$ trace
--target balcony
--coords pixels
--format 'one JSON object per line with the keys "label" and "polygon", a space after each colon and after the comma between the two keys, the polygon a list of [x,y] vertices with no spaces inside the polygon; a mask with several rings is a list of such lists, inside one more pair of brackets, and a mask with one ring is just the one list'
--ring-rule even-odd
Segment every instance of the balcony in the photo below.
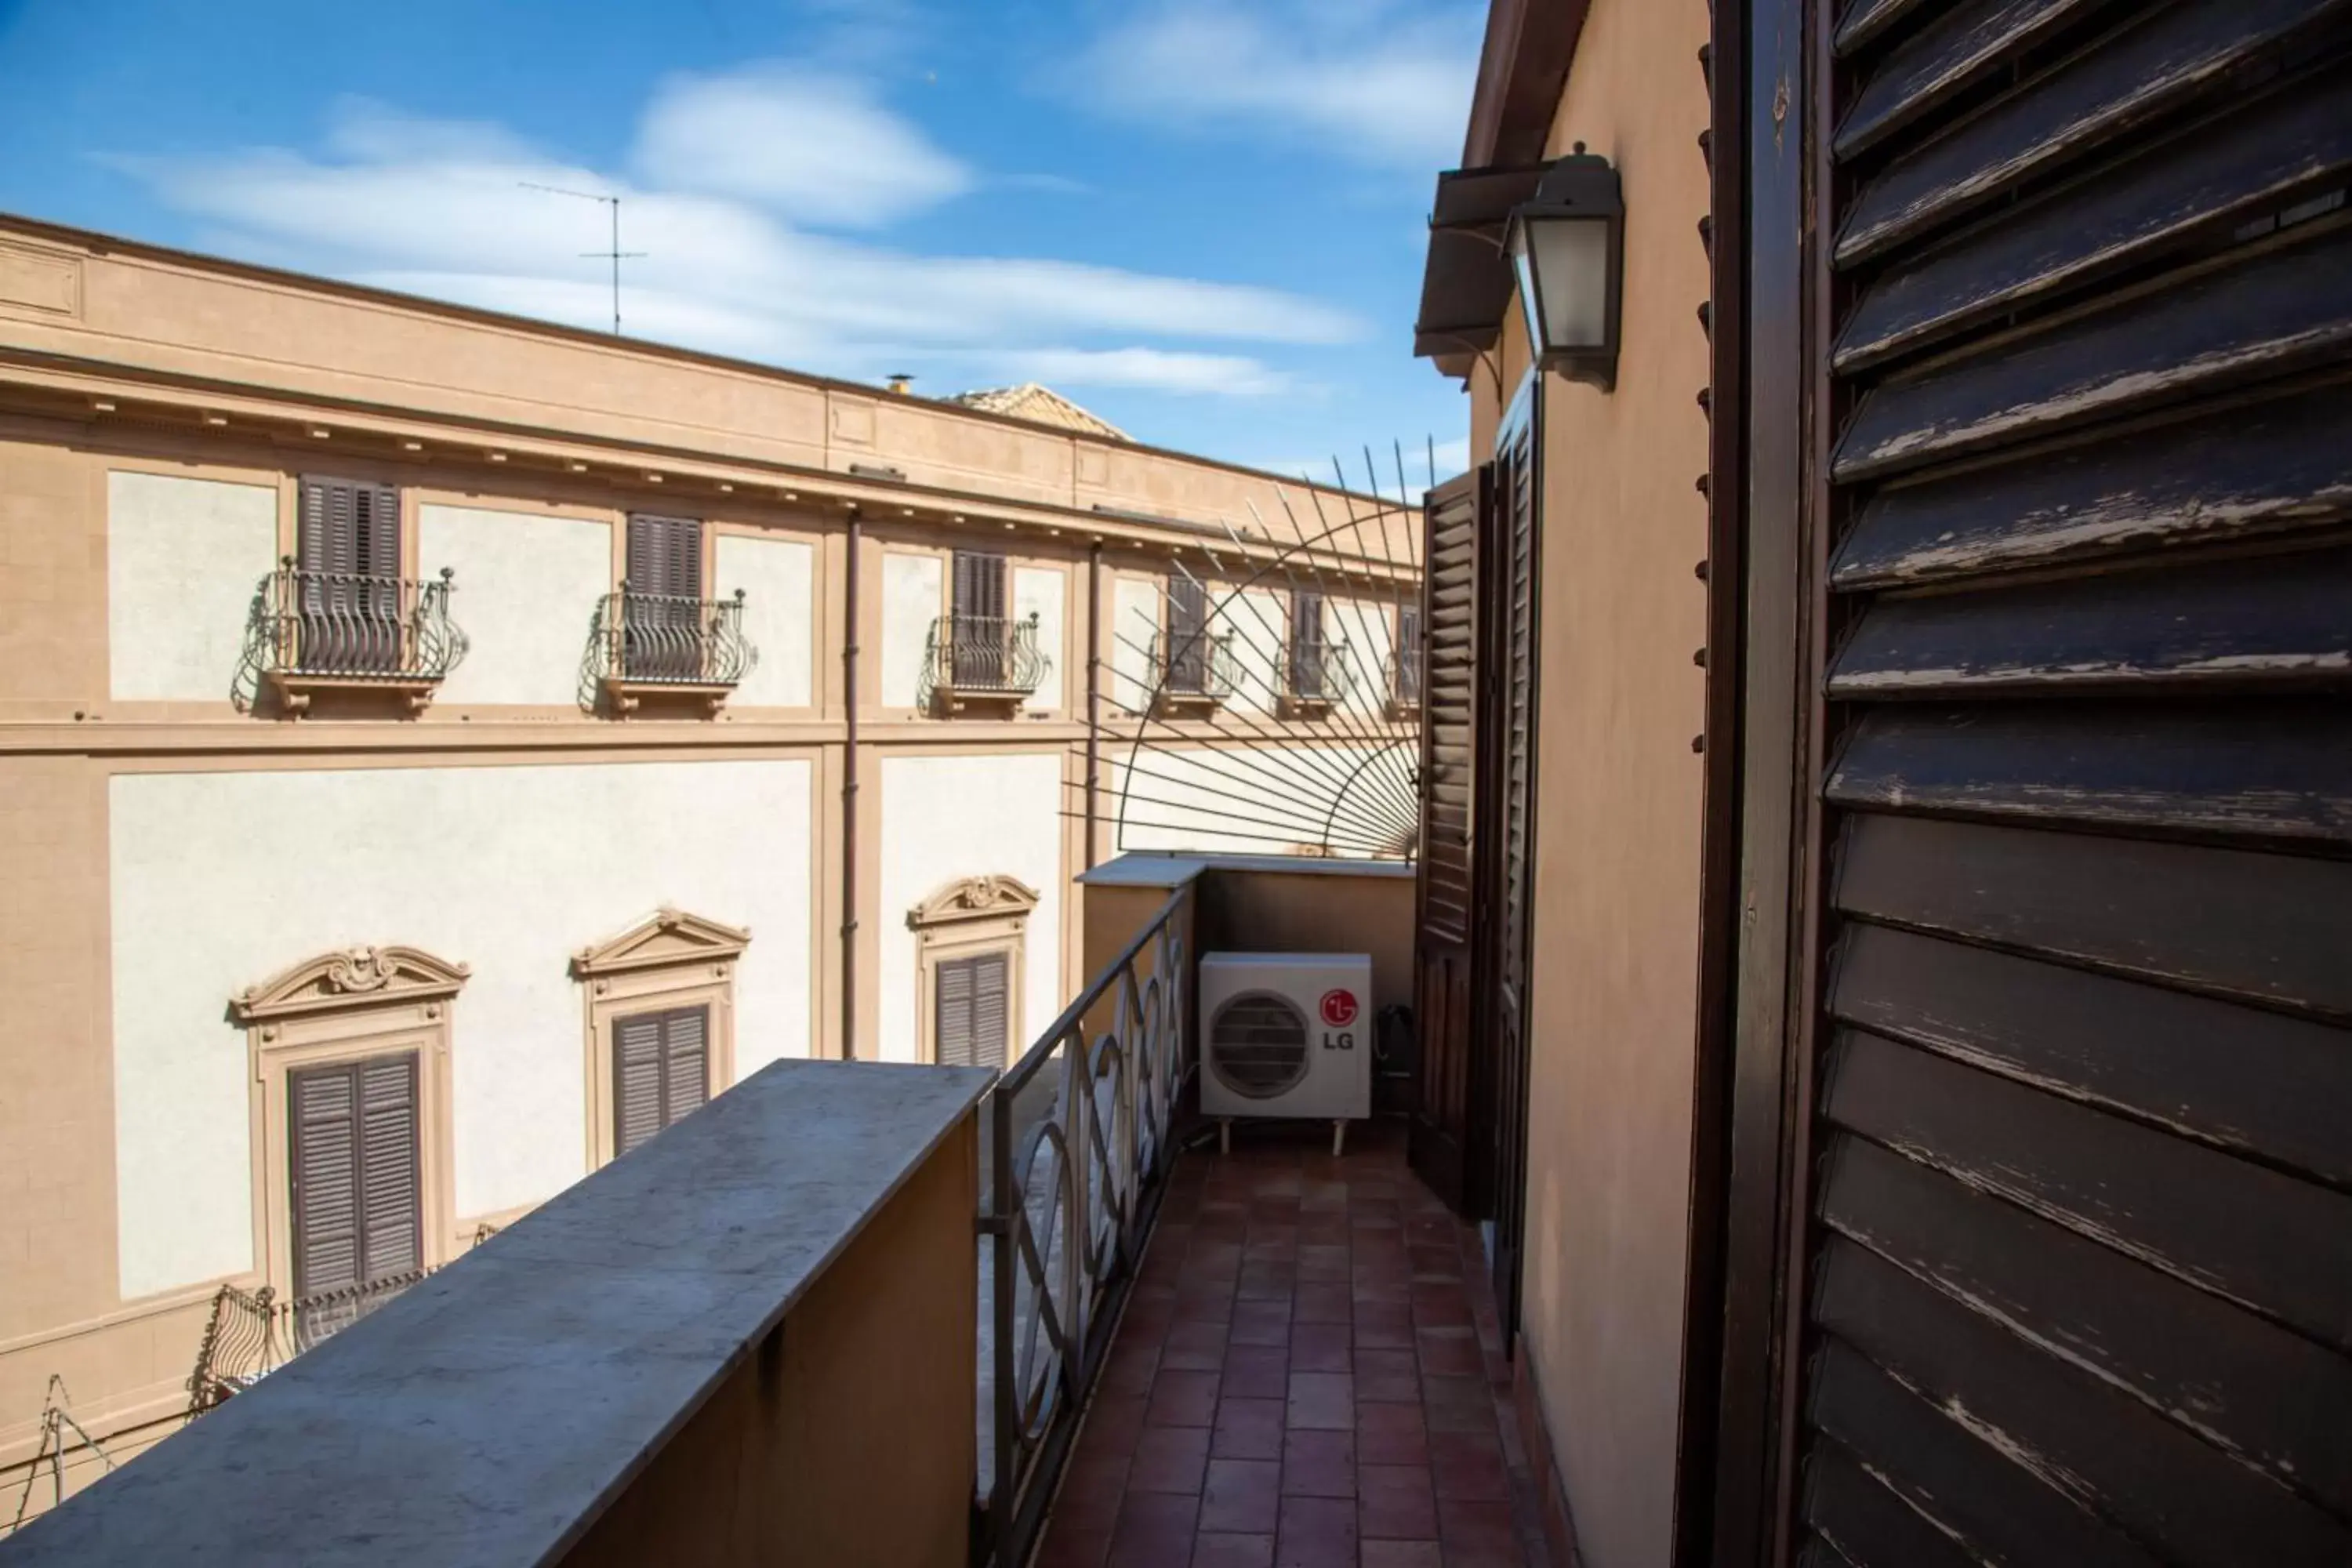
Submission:
{"label": "balcony", "polygon": [[267,1284],[252,1291],[226,1284],[215,1293],[213,1309],[188,1384],[190,1420],[214,1408],[342,1329],[359,1321],[425,1278],[432,1270],[414,1270],[383,1279],[280,1301]]}
{"label": "balcony", "polygon": [[1159,1562],[1536,1562],[1511,1392],[1475,1232],[1450,1217],[1403,1163],[1396,1122],[1374,1123],[1333,1157],[1324,1128],[1246,1127],[1223,1156],[1192,1115],[1192,959],[1204,948],[1279,948],[1297,936],[1373,956],[1375,1000],[1411,994],[1412,876],[1383,863],[1128,856],[1089,874],[1085,943],[1095,978],[1008,1070],[779,1061],[436,1271],[345,1300],[285,1303],[225,1291],[205,1364],[205,1416],[18,1533],[11,1563],[299,1561],[339,1565],[851,1563],[931,1565]]}
{"label": "balcony", "polygon": [[1214,634],[1197,632],[1176,634],[1154,634],[1149,653],[1159,718],[1199,717],[1210,713],[1231,699],[1237,685],[1239,667],[1233,633]]}
{"label": "balcony", "polygon": [[1406,723],[1417,721],[1423,703],[1423,667],[1421,650],[1415,647],[1392,650],[1383,661],[1383,685],[1387,715],[1393,722]]}
{"label": "balcony", "polygon": [[361,705],[388,696],[402,701],[412,714],[425,710],[445,677],[463,660],[469,643],[448,612],[454,573],[446,567],[436,579],[419,580],[372,574],[299,569],[289,556],[257,588],[248,620],[245,662],[248,673],[291,716],[310,713],[318,700],[338,706]]}
{"label": "balcony", "polygon": [[713,600],[633,591],[625,581],[621,590],[602,599],[593,622],[589,650],[595,687],[614,714],[626,717],[654,707],[684,707],[714,716],[740,680],[757,665],[758,653],[742,630],[745,593],[740,589],[730,598]]}
{"label": "balcony", "polygon": [[1287,638],[1281,651],[1277,703],[1283,717],[1309,720],[1327,717],[1334,707],[1345,701],[1356,685],[1348,645],[1337,640],[1309,642]]}
{"label": "balcony", "polygon": [[944,717],[975,710],[1010,717],[1037,689],[1052,668],[1039,643],[1040,618],[1034,614],[1026,618],[953,615],[935,618],[926,637],[920,705]]}

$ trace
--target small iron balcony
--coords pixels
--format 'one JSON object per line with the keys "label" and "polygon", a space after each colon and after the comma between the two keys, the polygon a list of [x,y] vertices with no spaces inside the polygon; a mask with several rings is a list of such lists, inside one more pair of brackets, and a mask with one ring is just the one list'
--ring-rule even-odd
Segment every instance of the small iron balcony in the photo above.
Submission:
{"label": "small iron balcony", "polygon": [[1393,650],[1384,661],[1384,682],[1389,716],[1392,721],[1404,721],[1417,718],[1423,703],[1423,672],[1422,652],[1417,647]]}
{"label": "small iron balcony", "polygon": [[707,713],[715,713],[740,681],[756,666],[758,654],[741,628],[746,594],[740,588],[731,598],[713,600],[635,591],[625,581],[619,592],[606,595],[600,603],[591,640],[591,658],[596,660],[598,683],[613,710],[621,715],[635,712],[649,700],[683,700],[700,704]]}
{"label": "small iron balcony", "polygon": [[227,1284],[218,1289],[187,1387],[190,1397],[187,1416],[191,1420],[258,1382],[263,1376],[383,1306],[432,1272],[430,1268],[407,1271],[361,1284],[336,1288],[281,1300],[267,1284],[250,1291]]}
{"label": "small iron balcony", "polygon": [[952,714],[978,703],[1016,710],[1022,700],[1034,692],[1051,668],[1050,659],[1039,648],[1039,617],[1034,614],[1026,618],[950,615],[934,619],[927,637],[924,666],[924,707]]}
{"label": "small iron balcony", "polygon": [[290,713],[303,714],[321,690],[395,691],[405,698],[413,712],[425,707],[441,681],[465,657],[469,642],[448,615],[454,572],[445,567],[436,579],[418,580],[373,574],[332,572],[299,568],[290,556],[258,586],[248,623],[247,661]]}
{"label": "small iron balcony", "polygon": [[1234,635],[1196,631],[1175,634],[1155,634],[1150,647],[1150,663],[1158,700],[1164,715],[1214,709],[1232,698],[1237,685],[1238,668]]}
{"label": "small iron balcony", "polygon": [[1346,699],[1354,685],[1352,667],[1346,644],[1335,640],[1310,642],[1286,640],[1281,658],[1280,707],[1288,717],[1318,718]]}

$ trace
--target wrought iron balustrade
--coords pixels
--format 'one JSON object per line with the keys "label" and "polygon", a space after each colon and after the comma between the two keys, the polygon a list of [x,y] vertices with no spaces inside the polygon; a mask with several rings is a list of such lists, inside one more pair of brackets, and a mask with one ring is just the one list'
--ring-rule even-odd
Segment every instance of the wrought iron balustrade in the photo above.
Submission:
{"label": "wrought iron balustrade", "polygon": [[250,1291],[230,1284],[219,1288],[188,1384],[190,1420],[249,1387],[291,1359],[365,1317],[434,1271],[426,1268],[284,1300],[267,1284]]}
{"label": "wrought iron balustrade", "polygon": [[1188,976],[1194,894],[1189,883],[1173,893],[1147,925],[1000,1079],[990,1098],[985,1125],[993,1435],[988,1510],[992,1560],[1001,1565],[1026,1562],[1142,1250],[1174,1162],[1176,1110],[1198,1064],[1189,1020]]}
{"label": "wrought iron balustrade", "polygon": [[1231,699],[1236,688],[1239,669],[1234,633],[1191,632],[1173,634],[1154,634],[1150,647],[1151,673],[1159,694],[1168,702],[1221,702]]}
{"label": "wrought iron balustrade", "polygon": [[935,618],[927,637],[924,666],[927,700],[935,696],[1020,699],[1034,694],[1051,668],[1051,661],[1039,646],[1040,617],[1034,614],[1025,618],[955,615]]}
{"label": "wrought iron balustrade", "polygon": [[1399,714],[1418,710],[1423,702],[1423,666],[1422,651],[1415,646],[1393,650],[1384,661],[1384,683],[1391,713]]}
{"label": "wrought iron balustrade", "polygon": [[468,648],[468,639],[449,616],[454,572],[445,567],[436,578],[417,580],[376,574],[322,571],[299,567],[289,556],[258,586],[248,623],[247,661],[257,674],[289,689],[306,683],[436,684],[459,664]]}
{"label": "wrought iron balustrade", "polygon": [[733,688],[757,665],[757,652],[743,632],[744,590],[729,598],[714,600],[635,591],[625,581],[620,591],[604,597],[595,623],[604,652],[603,674],[609,679],[632,684]]}
{"label": "wrought iron balustrade", "polygon": [[1352,663],[1346,644],[1336,639],[1308,642],[1288,639],[1281,652],[1281,697],[1294,706],[1327,706],[1343,701],[1354,688]]}

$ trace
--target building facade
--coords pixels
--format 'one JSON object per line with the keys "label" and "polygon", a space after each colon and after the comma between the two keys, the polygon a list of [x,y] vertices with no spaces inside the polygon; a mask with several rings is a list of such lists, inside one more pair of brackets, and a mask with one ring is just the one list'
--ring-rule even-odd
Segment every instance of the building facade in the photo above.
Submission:
{"label": "building facade", "polygon": [[12,1506],[45,1439],[44,1404],[69,1411],[68,1488],[173,1429],[222,1285],[344,1312],[434,1267],[774,1058],[803,1057],[1003,1064],[1058,1014],[1081,977],[1078,876],[1117,844],[1119,748],[1174,689],[1185,711],[1160,717],[1162,751],[1360,745],[1369,718],[1300,712],[1276,736],[1255,725],[1340,607],[1263,585],[1276,636],[1240,652],[1265,700],[1193,678],[1165,639],[1213,594],[1284,560],[1317,562],[1357,623],[1392,631],[1412,588],[1410,527],[1374,547],[1296,520],[1376,514],[1379,502],[1150,448],[1068,419],[1059,426],[12,221],[0,225],[0,982],[26,1019],[0,1054],[0,1493]]}

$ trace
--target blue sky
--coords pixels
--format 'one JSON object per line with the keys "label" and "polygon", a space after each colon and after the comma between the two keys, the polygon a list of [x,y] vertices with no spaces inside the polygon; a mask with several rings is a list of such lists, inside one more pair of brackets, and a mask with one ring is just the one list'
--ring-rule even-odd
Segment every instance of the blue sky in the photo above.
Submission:
{"label": "blue sky", "polygon": [[1040,379],[1146,440],[1287,471],[1362,450],[1435,439],[1458,468],[1465,407],[1454,387],[1409,353],[1425,217],[1436,171],[1456,161],[1485,8],[1480,0],[406,0],[383,8],[304,0],[0,0],[0,210],[599,328],[608,323],[609,296],[603,206],[520,188],[526,181],[621,195],[625,249],[622,313],[631,333],[867,382],[909,371],[923,394]]}

